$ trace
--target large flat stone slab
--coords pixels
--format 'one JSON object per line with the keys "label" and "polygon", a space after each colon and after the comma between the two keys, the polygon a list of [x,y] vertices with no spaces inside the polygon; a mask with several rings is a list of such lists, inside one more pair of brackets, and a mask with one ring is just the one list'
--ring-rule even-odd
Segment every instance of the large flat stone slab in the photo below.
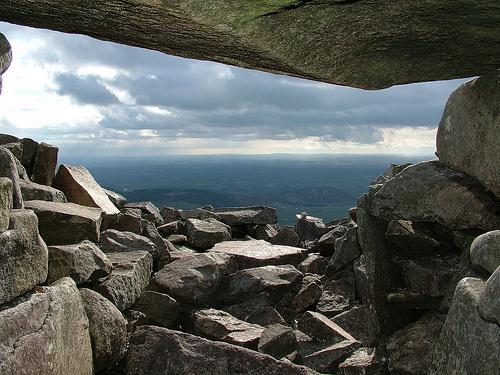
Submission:
{"label": "large flat stone slab", "polygon": [[278,221],[276,209],[264,206],[257,206],[255,207],[240,207],[218,208],[213,211],[220,219],[224,223],[231,226],[250,225],[255,225],[276,224]]}

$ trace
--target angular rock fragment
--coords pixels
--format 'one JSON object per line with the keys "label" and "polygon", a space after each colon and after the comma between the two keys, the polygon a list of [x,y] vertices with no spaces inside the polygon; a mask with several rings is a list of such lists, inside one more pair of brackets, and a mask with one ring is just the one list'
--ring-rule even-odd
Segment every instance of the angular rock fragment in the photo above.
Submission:
{"label": "angular rock fragment", "polygon": [[40,233],[47,245],[56,245],[73,244],[87,239],[95,243],[99,243],[99,236],[102,219],[102,212],[99,208],[94,208],[78,205],[74,203],[63,203],[34,200],[35,201],[26,201],[25,207],[34,211],[38,217]]}
{"label": "angular rock fragment", "polygon": [[269,265],[281,265],[290,264],[296,266],[304,260],[307,254],[305,250],[300,248],[270,244],[263,240],[251,240],[247,241],[228,241],[219,243],[214,245],[210,252],[218,252],[233,255],[238,263],[240,269],[251,268]]}
{"label": "angular rock fragment", "polygon": [[362,347],[355,351],[352,355],[339,365],[339,370],[338,375],[363,375],[376,374],[380,372],[385,363],[385,359],[380,351],[375,348]]}
{"label": "angular rock fragment", "polygon": [[139,298],[132,307],[132,309],[144,313],[145,315],[152,324],[167,328],[176,329],[179,324],[179,305],[176,300],[166,294],[152,291],[144,290]]}
{"label": "angular rock fragment", "polygon": [[103,188],[103,190],[106,194],[107,195],[109,200],[119,209],[123,208],[126,204],[126,198],[122,196],[122,195],[110,190]]}
{"label": "angular rock fragment", "polygon": [[94,281],[89,287],[107,298],[121,311],[133,305],[139,297],[147,284],[151,276],[153,265],[152,255],[145,251],[130,251],[132,252],[110,253],[107,254],[108,258],[113,264],[113,270],[111,274],[105,278]]}
{"label": "angular rock fragment", "polygon": [[500,265],[496,270],[488,279],[485,285],[485,287],[479,298],[478,305],[478,311],[481,317],[485,320],[489,322],[496,323],[500,328]]}
{"label": "angular rock fragment", "polygon": [[355,298],[355,278],[354,273],[350,272],[338,280],[329,280],[326,284],[320,297],[317,304],[316,311],[328,317],[332,317],[349,309],[351,306]]}
{"label": "angular rock fragment", "polygon": [[94,369],[96,373],[113,365],[119,361],[125,353],[127,342],[127,323],[119,310],[107,299],[100,294],[90,289],[82,288],[80,292],[85,310],[87,316],[89,320],[89,329],[92,346],[93,359]]}
{"label": "angular rock fragment", "polygon": [[99,246],[103,252],[107,253],[137,251],[148,251],[154,258],[158,252],[155,244],[147,238],[131,232],[123,232],[112,229],[109,229],[102,232],[100,237]]}
{"label": "angular rock fragment", "polygon": [[336,239],[334,247],[335,247],[335,251],[332,256],[325,272],[326,276],[331,276],[348,264],[357,258],[361,255],[361,249],[358,240],[357,229],[358,228],[354,227],[347,230],[345,234],[341,238]]}
{"label": "angular rock fragment", "polygon": [[325,316],[319,313],[311,311],[306,311],[302,316],[298,322],[298,328],[303,332],[317,340],[330,342],[331,344],[338,343],[345,340],[356,341],[352,336]]}
{"label": "angular rock fragment", "polygon": [[33,173],[31,176],[31,180],[36,183],[44,185],[51,186],[53,180],[56,173],[57,162],[58,158],[58,154],[59,148],[55,146],[43,142],[38,145],[33,168]]}
{"label": "angular rock fragment", "polygon": [[322,284],[318,275],[305,275],[302,281],[302,285],[300,290],[295,296],[292,302],[296,312],[298,313],[305,310],[312,305],[321,297],[323,290]]}
{"label": "angular rock fragment", "polygon": [[29,210],[12,210],[10,213],[10,220],[9,229],[0,234],[0,305],[10,301],[19,296],[27,292],[37,285],[43,283],[47,277],[48,267],[48,251],[46,246],[38,232],[38,222],[34,213]]}
{"label": "angular rock fragment", "polygon": [[23,199],[26,201],[31,200],[38,200],[55,202],[66,203],[67,200],[63,192],[50,186],[43,185],[28,181],[20,180],[20,187]]}
{"label": "angular rock fragment", "polygon": [[300,241],[312,241],[324,235],[328,231],[322,219],[310,216],[308,216],[305,212],[300,215],[298,213],[296,216],[294,230],[297,234]]}
{"label": "angular rock fragment", "polygon": [[328,265],[329,261],[327,258],[322,256],[318,254],[309,254],[305,260],[301,262],[298,266],[298,270],[305,274],[310,273],[320,275],[324,274]]}
{"label": "angular rock fragment", "polygon": [[21,140],[23,153],[22,154],[21,162],[25,169],[28,176],[32,176],[35,160],[36,154],[39,144],[39,143],[29,138],[24,138]]}
{"label": "angular rock fragment", "polygon": [[303,364],[308,367],[321,373],[325,373],[336,374],[338,371],[339,364],[345,360],[360,347],[360,343],[354,340],[345,340],[334,344],[324,349],[306,356],[302,360]]}
{"label": "angular rock fragment", "polygon": [[267,241],[271,238],[275,237],[277,235],[277,231],[274,226],[270,224],[265,224],[267,225],[257,225],[256,229],[255,230],[255,239],[259,240],[263,240]]}
{"label": "angular rock fragment", "polygon": [[262,326],[266,326],[276,324],[286,324],[285,321],[277,311],[272,307],[264,296],[259,296],[259,297],[237,304],[224,308],[224,311],[241,320]]}
{"label": "angular rock fragment", "polygon": [[287,226],[283,226],[285,227],[280,228],[275,236],[269,239],[269,243],[276,245],[280,245],[296,247],[299,244],[300,240],[298,236],[292,228]]}
{"label": "angular rock fragment", "polygon": [[429,253],[437,250],[445,246],[445,243],[443,239],[435,238],[437,237],[430,232],[428,224],[417,223],[407,220],[391,220],[388,225],[386,233],[386,237],[388,241],[398,247],[400,251],[410,256],[414,256]]}
{"label": "angular rock fragment", "polygon": [[318,243],[321,255],[326,256],[330,256],[334,254],[335,248],[335,242],[340,238],[351,228],[355,227],[355,223],[351,220],[344,220],[341,221],[326,233],[320,237]]}
{"label": "angular rock fragment", "polygon": [[222,222],[230,226],[235,226],[253,224],[263,225],[268,224],[276,224],[278,221],[276,209],[264,206],[257,206],[255,207],[242,207],[220,208],[215,209],[213,212],[218,215]]}
{"label": "angular rock fragment", "polygon": [[37,291],[31,292],[15,300],[12,304],[4,305],[0,310],[0,373],[5,374],[64,374],[87,375],[93,374],[92,348],[89,332],[89,322],[84,309],[81,296],[73,280],[69,278],[63,278],[48,287],[38,287]]}
{"label": "angular rock fragment", "polygon": [[473,242],[470,248],[470,256],[472,264],[479,266],[490,273],[494,272],[500,264],[500,230],[494,230],[496,231],[491,231],[477,237]]}
{"label": "angular rock fragment", "polygon": [[186,234],[189,242],[193,247],[203,249],[208,249],[212,247],[216,244],[223,241],[227,241],[231,239],[231,232],[229,226],[212,218],[209,218],[204,220],[194,219],[186,219]]}
{"label": "angular rock fragment", "polygon": [[378,321],[378,317],[373,307],[366,304],[365,305],[355,306],[350,309],[331,318],[334,323],[341,327],[359,341],[360,341],[366,346],[372,347],[383,337],[380,331],[380,327]]}
{"label": "angular rock fragment", "polygon": [[261,334],[258,344],[258,351],[262,353],[270,355],[276,359],[280,359],[296,351],[298,348],[297,340],[293,329],[282,324],[275,324],[267,327]]}
{"label": "angular rock fragment", "polygon": [[151,222],[157,226],[163,225],[164,222],[159,209],[151,202],[132,202],[125,205],[126,208],[136,208],[141,210],[142,214],[142,218],[143,218]]}
{"label": "angular rock fragment", "polygon": [[8,229],[9,223],[10,212],[12,208],[13,200],[13,187],[12,180],[8,178],[4,177],[0,177],[0,233]]}
{"label": "angular rock fragment", "polygon": [[4,147],[0,146],[0,177],[5,177],[10,179],[12,183],[12,195],[11,200],[12,204],[12,208],[19,209],[24,208],[23,199],[20,187],[20,183],[19,174],[16,162],[16,159],[10,151]]}
{"label": "angular rock fragment", "polygon": [[47,282],[49,284],[63,277],[71,277],[77,285],[81,284],[89,280],[105,277],[111,273],[113,267],[107,256],[92,242],[86,240],[77,244],[71,245],[48,246],[49,258],[49,262]]}
{"label": "angular rock fragment", "polygon": [[69,201],[75,203],[85,206],[99,208],[107,215],[117,215],[119,212],[118,208],[110,201],[107,194],[95,180],[87,169],[82,166],[73,166],[62,164],[59,168],[52,185],[59,190],[63,191]]}

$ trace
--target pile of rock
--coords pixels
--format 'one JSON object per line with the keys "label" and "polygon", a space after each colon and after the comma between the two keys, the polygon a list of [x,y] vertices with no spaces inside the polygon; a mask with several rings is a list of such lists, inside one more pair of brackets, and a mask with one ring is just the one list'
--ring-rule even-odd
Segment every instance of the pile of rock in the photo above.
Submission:
{"label": "pile of rock", "polygon": [[[497,175],[499,163],[483,163],[473,178],[466,174],[468,166],[453,169],[437,160],[402,166],[393,165],[374,182],[345,219],[326,223],[305,213],[297,215],[295,226],[279,228],[275,210],[268,207],[220,208],[204,207],[191,212],[156,206],[149,202],[128,202],[118,194],[101,188],[85,167],[60,165],[56,174],[57,147],[4,135],[0,137],[0,324],[0,373],[103,374],[261,374],[312,374],[317,373],[362,374],[495,373],[500,367],[499,358],[489,354],[498,350],[500,265],[500,200],[490,177]],[[454,103],[462,90],[473,96],[474,88],[488,87],[500,99],[499,74],[466,83],[450,98],[439,136],[458,137],[449,127],[464,116],[464,106]],[[456,160],[450,148],[437,147],[440,157]],[[498,107],[493,121],[482,121],[483,126],[498,125]]]}

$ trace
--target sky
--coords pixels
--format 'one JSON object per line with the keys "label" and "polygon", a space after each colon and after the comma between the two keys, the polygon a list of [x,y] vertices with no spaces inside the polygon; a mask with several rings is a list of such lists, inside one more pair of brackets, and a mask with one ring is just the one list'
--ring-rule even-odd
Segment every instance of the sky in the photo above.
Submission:
{"label": "sky", "polygon": [[13,52],[13,63],[3,75],[3,88],[0,98],[0,132],[54,144],[60,148],[60,153],[75,156],[98,155],[103,157],[181,155],[190,154],[265,154],[280,153],[303,154],[384,154],[429,155],[434,154],[436,131],[447,99],[451,92],[466,80],[457,80],[397,86],[385,90],[369,91],[272,74],[209,62],[179,58],[153,51],[96,40],[89,37],[23,27],[0,22],[0,30],[10,42]]}

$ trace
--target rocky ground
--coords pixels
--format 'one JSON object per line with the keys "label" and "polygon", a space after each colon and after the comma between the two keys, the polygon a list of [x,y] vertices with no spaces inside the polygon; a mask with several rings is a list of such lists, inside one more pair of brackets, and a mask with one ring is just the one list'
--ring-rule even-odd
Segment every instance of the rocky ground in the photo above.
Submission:
{"label": "rocky ground", "polygon": [[[472,111],[463,102],[486,100],[475,91],[487,87],[499,99],[498,73],[464,84],[451,96],[440,128],[437,159],[412,165],[392,165],[373,184],[344,219],[326,223],[305,213],[297,214],[294,227],[278,227],[275,209],[263,206],[213,209],[210,205],[190,212],[155,206],[149,202],[127,202],[118,194],[102,189],[84,167],[57,164],[57,146],[0,134],[0,327],[0,374],[318,374],[496,374],[500,365],[498,353],[500,286],[500,211],[498,162],[465,163],[460,159],[465,149],[449,126],[464,118],[475,118],[462,111]],[[498,112],[492,111],[484,122],[487,135],[498,122]],[[488,146],[479,142],[469,152],[470,156]],[[494,158],[497,149],[480,153]]]}

